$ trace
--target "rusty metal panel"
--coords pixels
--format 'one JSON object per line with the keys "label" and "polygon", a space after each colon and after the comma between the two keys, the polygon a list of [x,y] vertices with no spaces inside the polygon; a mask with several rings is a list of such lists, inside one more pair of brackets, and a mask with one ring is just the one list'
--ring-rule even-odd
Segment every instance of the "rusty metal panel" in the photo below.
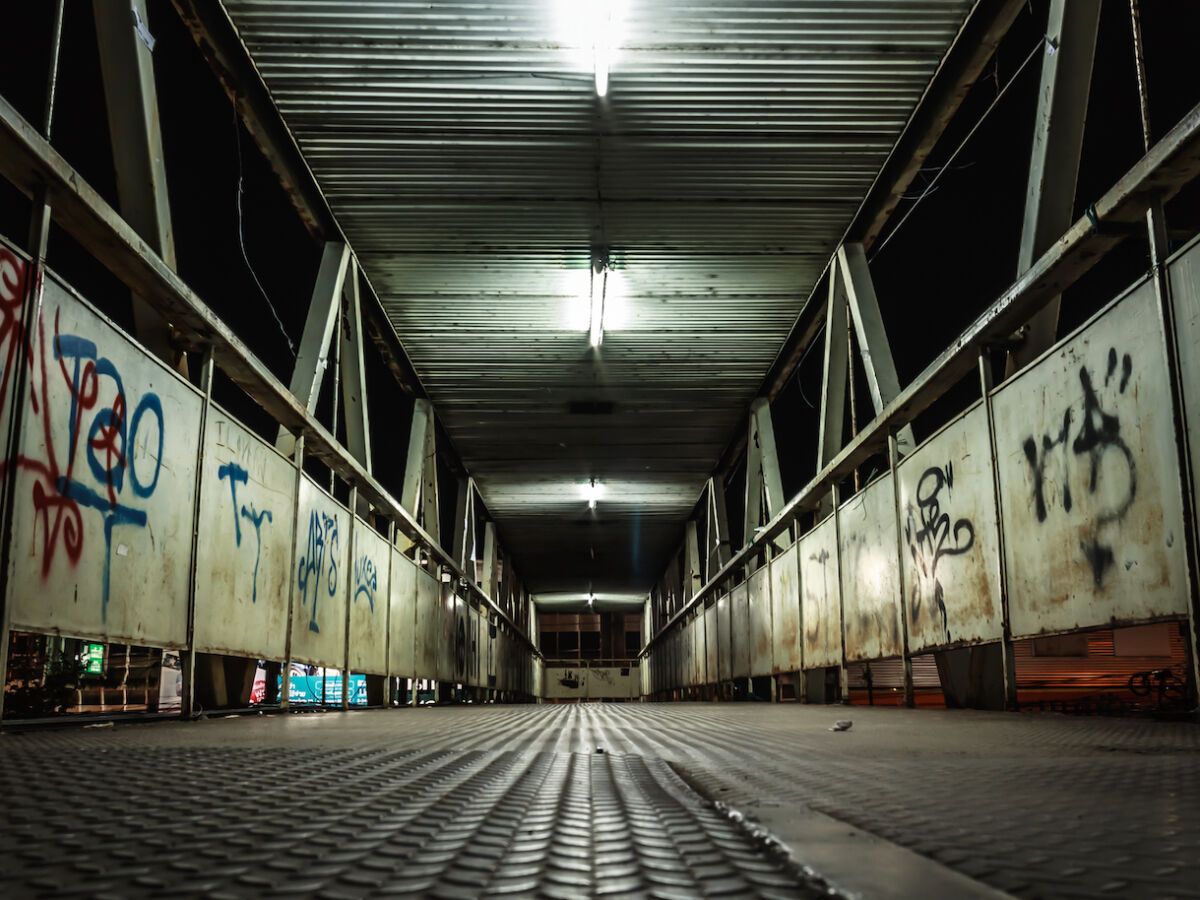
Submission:
{"label": "rusty metal panel", "polygon": [[706,636],[704,627],[705,621],[703,612],[699,611],[693,618],[692,629],[692,686],[699,686],[705,684],[706,648]]}
{"label": "rusty metal panel", "polygon": [[1161,333],[1153,288],[1145,281],[1085,327],[995,392],[993,403],[1011,621],[1015,637],[1109,624],[1127,624],[1186,612],[1182,511],[1172,414]]}
{"label": "rusty metal panel", "polygon": [[803,665],[805,669],[840,665],[842,644],[840,602],[840,579],[835,517],[830,515],[799,540],[801,576],[800,581],[802,604],[803,652]]}
{"label": "rusty metal panel", "polygon": [[986,408],[981,402],[945,427],[899,464],[897,472],[902,533],[902,568],[910,652],[914,653],[942,646],[999,640],[1003,634],[999,590],[999,557],[994,480]]}
{"label": "rusty metal panel", "polygon": [[415,640],[414,648],[417,678],[432,679],[437,678],[437,651],[441,630],[441,620],[440,585],[436,578],[427,571],[418,567],[416,571],[416,625],[414,634]]}
{"label": "rusty metal panel", "polygon": [[510,689],[510,666],[509,662],[511,645],[510,637],[503,628],[498,628],[496,644],[497,648],[497,688],[506,691]]}
{"label": "rusty metal panel", "polygon": [[453,648],[454,682],[461,684],[469,684],[470,664],[473,648],[469,630],[471,622],[471,609],[463,596],[455,596]]}
{"label": "rusty metal panel", "polygon": [[17,443],[9,590],[12,628],[166,647],[186,644],[196,473],[203,399],[189,384],[130,340],[75,295],[48,276],[27,355],[14,357],[30,371],[20,403],[25,417]]}
{"label": "rusty metal panel", "polygon": [[550,667],[546,669],[546,696],[551,699],[567,699],[578,700],[588,697],[588,668],[581,667]]}
{"label": "rusty metal panel", "polygon": [[773,666],[773,647],[769,569],[764,565],[754,572],[748,580],[750,639],[750,674],[757,677],[771,675]]}
{"label": "rusty metal panel", "polygon": [[447,582],[439,582],[439,591],[440,603],[436,616],[439,630],[437,639],[436,658],[436,679],[441,682],[453,682],[457,680],[456,652],[457,648],[457,624],[456,609],[458,602],[453,586]]}
{"label": "rusty metal panel", "polygon": [[798,557],[797,548],[795,543],[783,553],[770,561],[773,657],[772,673],[798,672],[801,668],[801,632]]}
{"label": "rusty metal panel", "polygon": [[707,607],[704,614],[705,642],[706,653],[705,672],[705,683],[712,684],[718,682],[718,638],[717,605],[713,604]]}
{"label": "rusty metal panel", "polygon": [[748,586],[743,582],[732,590],[731,627],[732,655],[731,676],[736,679],[749,677],[751,668],[750,621]]}
{"label": "rusty metal panel", "polygon": [[208,413],[201,480],[197,555],[194,642],[197,651],[279,660],[285,657],[290,591],[297,474],[294,464],[214,404]]}
{"label": "rusty metal panel", "polygon": [[845,646],[846,661],[878,659],[901,655],[903,648],[900,621],[900,600],[901,594],[892,475],[888,472],[842,505],[839,511],[841,577],[842,581]]}
{"label": "rusty metal panel", "polygon": [[1200,241],[1194,240],[1191,245],[1177,256],[1169,265],[1172,300],[1175,311],[1179,364],[1183,392],[1193,479],[1193,498],[1200,498]]}
{"label": "rusty metal panel", "polygon": [[732,679],[732,661],[733,657],[732,642],[732,612],[734,601],[732,594],[724,594],[716,601],[717,613],[718,643],[718,681],[726,682]]}
{"label": "rusty metal panel", "polygon": [[296,563],[291,656],[292,660],[341,669],[346,663],[345,646],[348,593],[352,577],[349,572],[350,546],[349,533],[350,513],[305,475],[301,475],[295,554]]}
{"label": "rusty metal panel", "polygon": [[415,563],[402,554],[398,549],[391,548],[392,564],[389,586],[389,671],[393,676],[413,677],[417,670],[414,653],[414,635],[416,627],[417,591],[417,569]]}
{"label": "rusty metal panel", "polygon": [[349,666],[352,672],[369,674],[387,674],[387,644],[390,548],[388,542],[361,518],[355,517],[353,525],[354,532],[351,579]]}

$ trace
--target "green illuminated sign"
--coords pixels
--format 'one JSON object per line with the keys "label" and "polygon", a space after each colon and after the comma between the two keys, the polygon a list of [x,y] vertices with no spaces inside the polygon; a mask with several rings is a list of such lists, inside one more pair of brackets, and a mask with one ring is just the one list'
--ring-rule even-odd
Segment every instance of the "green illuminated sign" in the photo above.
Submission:
{"label": "green illuminated sign", "polygon": [[84,643],[81,657],[84,674],[91,675],[99,675],[103,673],[105,648],[104,643]]}

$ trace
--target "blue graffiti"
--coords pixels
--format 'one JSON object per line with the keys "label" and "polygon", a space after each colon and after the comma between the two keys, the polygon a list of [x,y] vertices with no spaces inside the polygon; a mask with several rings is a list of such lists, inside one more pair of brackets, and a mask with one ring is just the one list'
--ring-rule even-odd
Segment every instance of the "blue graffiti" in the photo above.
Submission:
{"label": "blue graffiti", "polygon": [[[55,335],[53,353],[70,388],[67,465],[65,474],[57,475],[53,483],[60,496],[101,513],[104,527],[105,555],[103,574],[101,620],[106,621],[111,590],[112,531],[119,526],[148,527],[147,511],[118,502],[124,490],[126,469],[132,494],[141,499],[148,499],[157,488],[161,473],[166,428],[161,402],[156,393],[145,392],[129,417],[125,387],[119,371],[111,360],[100,356],[95,342],[77,335]],[[88,470],[104,491],[97,491],[75,478],[77,455],[84,413],[99,406],[101,378],[109,378],[115,387],[111,404],[96,411],[87,428],[85,455]],[[129,448],[137,446],[137,437],[148,414],[154,418],[157,432],[157,446],[153,454],[153,472],[139,474],[135,456]],[[74,362],[69,376],[65,362]]]}
{"label": "blue graffiti", "polygon": [[339,537],[337,519],[317,510],[310,513],[308,538],[306,552],[299,560],[297,585],[301,593],[302,602],[307,606],[310,580],[315,576],[310,614],[309,630],[318,633],[320,629],[317,623],[317,608],[320,591],[319,580],[324,569],[325,553],[329,550],[329,561],[327,579],[328,596],[335,597],[337,586],[337,549]]}
{"label": "blue graffiti", "polygon": [[254,571],[252,594],[252,602],[257,603],[257,586],[261,556],[261,528],[263,521],[272,522],[273,518],[270,510],[257,511],[252,502],[248,510],[246,506],[241,507],[241,516],[247,518],[254,527],[256,536],[256,555]]}
{"label": "blue graffiti", "polygon": [[357,601],[359,594],[364,594],[369,602],[372,614],[375,609],[375,596],[378,586],[378,574],[375,564],[368,556],[364,555],[357,560],[354,567],[355,583],[355,589],[353,600]]}
{"label": "blue graffiti", "polygon": [[101,621],[106,621],[107,608],[110,595],[112,540],[113,529],[120,525],[131,525],[144,528],[147,524],[147,515],[145,511],[135,509],[119,504],[114,504],[87,486],[63,477],[58,480],[58,489],[61,494],[84,506],[98,510],[103,518],[105,545],[105,554],[103,570]]}
{"label": "blue graffiti", "polygon": [[237,498],[237,484],[249,485],[249,473],[238,464],[231,461],[220,466],[218,470],[218,480],[229,480],[232,505],[234,516],[236,545],[240,548],[242,541],[241,518],[246,518],[254,528],[256,537],[256,554],[252,590],[252,602],[257,603],[257,587],[261,558],[262,541],[261,536],[261,526],[264,521],[269,523],[274,520],[270,510],[258,511],[251,501],[249,508],[243,504],[239,509]]}
{"label": "blue graffiti", "polygon": [[240,547],[242,538],[240,522],[238,514],[237,489],[238,484],[248,485],[249,477],[248,472],[235,462],[230,462],[220,466],[218,470],[218,480],[228,479],[230,484],[232,507],[234,517],[236,545]]}

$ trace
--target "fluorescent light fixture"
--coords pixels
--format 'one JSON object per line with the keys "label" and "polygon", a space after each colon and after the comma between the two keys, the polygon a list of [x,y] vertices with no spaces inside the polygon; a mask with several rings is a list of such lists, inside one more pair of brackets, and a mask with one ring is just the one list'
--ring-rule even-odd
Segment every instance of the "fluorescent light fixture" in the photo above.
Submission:
{"label": "fluorescent light fixture", "polygon": [[622,27],[629,0],[556,0],[555,4],[560,38],[569,50],[573,66],[593,73],[595,97],[603,99],[608,95],[610,76],[622,39]]}
{"label": "fluorescent light fixture", "polygon": [[595,599],[594,593],[589,593],[587,598],[587,602],[589,609],[593,608]]}
{"label": "fluorescent light fixture", "polygon": [[595,509],[598,501],[603,496],[604,490],[603,485],[598,485],[593,477],[589,484],[582,486],[582,494],[584,499],[587,500],[589,509]]}
{"label": "fluorescent light fixture", "polygon": [[597,348],[601,345],[603,338],[603,327],[606,289],[608,272],[607,266],[602,264],[598,274],[594,268],[591,280],[591,308],[589,332],[589,340],[592,347]]}
{"label": "fluorescent light fixture", "polygon": [[593,68],[595,91],[597,97],[602,99],[607,96],[615,33],[612,4],[606,0],[596,0],[592,4],[594,17],[593,28]]}

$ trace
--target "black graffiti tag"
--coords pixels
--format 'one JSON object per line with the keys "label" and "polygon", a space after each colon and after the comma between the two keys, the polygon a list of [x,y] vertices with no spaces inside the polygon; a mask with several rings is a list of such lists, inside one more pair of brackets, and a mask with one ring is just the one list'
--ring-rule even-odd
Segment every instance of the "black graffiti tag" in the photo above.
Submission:
{"label": "black graffiti tag", "polygon": [[915,580],[910,618],[915,626],[920,620],[925,599],[922,584],[932,587],[931,605],[940,615],[947,641],[950,637],[943,586],[938,576],[939,563],[945,557],[966,554],[975,544],[975,528],[968,518],[960,518],[952,523],[951,516],[942,510],[943,491],[947,497],[952,493],[954,480],[952,464],[948,462],[945,467],[932,467],[925,470],[918,482],[916,493],[916,506],[910,503],[906,511],[905,537],[913,563]]}
{"label": "black graffiti tag", "polygon": [[[1077,433],[1071,441],[1072,410],[1069,406],[1063,413],[1063,425],[1057,437],[1043,435],[1041,453],[1033,436],[1024,440],[1023,449],[1031,470],[1036,514],[1039,522],[1045,522],[1048,516],[1046,492],[1046,468],[1051,450],[1061,446],[1063,451],[1062,508],[1069,514],[1073,506],[1069,475],[1073,458],[1087,458],[1086,482],[1088,493],[1095,496],[1100,485],[1103,464],[1106,454],[1114,454],[1127,473],[1127,487],[1122,499],[1096,513],[1089,535],[1080,542],[1080,548],[1091,568],[1095,584],[1100,586],[1106,573],[1115,561],[1112,545],[1102,539],[1102,532],[1125,517],[1136,495],[1137,475],[1133,453],[1121,435],[1120,419],[1103,408],[1091,373],[1085,365],[1079,368],[1079,379],[1083,397],[1081,418]],[[1119,358],[1115,348],[1109,348],[1103,387],[1115,387],[1117,393],[1125,394],[1132,374],[1132,360],[1128,353]]]}

